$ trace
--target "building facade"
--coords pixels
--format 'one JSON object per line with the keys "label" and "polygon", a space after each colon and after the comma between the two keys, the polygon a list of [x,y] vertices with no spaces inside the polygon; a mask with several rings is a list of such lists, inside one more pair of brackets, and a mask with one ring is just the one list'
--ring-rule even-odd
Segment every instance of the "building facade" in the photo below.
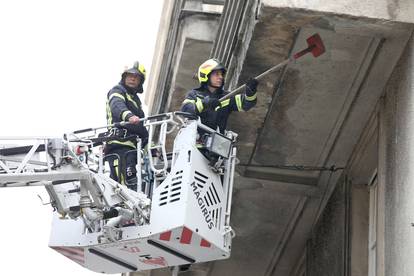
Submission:
{"label": "building facade", "polygon": [[[165,1],[146,99],[151,114],[178,110],[187,91],[198,85],[194,75],[199,65],[210,57],[219,58],[227,67],[226,88],[231,90],[307,46],[306,38],[316,33],[322,38],[327,52],[317,58],[308,55],[261,79],[258,89],[258,105],[249,112],[233,114],[228,127],[239,134],[238,149],[240,162],[237,167],[232,212],[232,224],[236,234],[230,259],[211,263],[194,265],[186,275],[347,276],[414,276],[414,263],[410,261],[414,255],[414,171],[411,166],[414,155],[414,39],[414,2],[407,0],[329,1],[295,0],[262,0],[190,1]],[[170,270],[153,270],[149,275],[170,275]]]}

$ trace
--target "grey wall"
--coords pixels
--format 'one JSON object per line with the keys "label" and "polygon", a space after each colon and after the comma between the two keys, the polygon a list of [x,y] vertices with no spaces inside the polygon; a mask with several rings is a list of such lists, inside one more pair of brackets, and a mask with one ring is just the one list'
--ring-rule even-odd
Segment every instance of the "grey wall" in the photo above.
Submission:
{"label": "grey wall", "polygon": [[[212,44],[216,36],[220,17],[220,13],[215,11],[202,11],[202,0],[183,1],[185,0],[177,0],[173,1],[165,1],[161,18],[160,27],[154,54],[152,67],[145,96],[145,102],[148,106],[149,114],[154,114],[168,111],[169,106],[174,110],[178,109],[183,99],[183,91],[193,87],[195,82],[192,78],[201,62],[207,59],[211,50]],[[176,90],[178,90],[178,95],[173,95]],[[176,86],[176,81],[180,82]]]}
{"label": "grey wall", "polygon": [[369,196],[367,187],[352,185],[351,180],[345,181],[342,179],[337,185],[320,219],[315,227],[310,240],[307,245],[307,263],[306,276],[366,276],[368,272],[368,208]]}
{"label": "grey wall", "polygon": [[351,204],[350,215],[350,224],[348,228],[349,232],[348,241],[349,239],[348,260],[347,269],[349,272],[349,276],[368,276],[368,246],[369,224],[369,191],[367,186],[363,186],[351,185],[351,198],[350,206]]}
{"label": "grey wall", "polygon": [[192,89],[199,86],[198,80],[194,77],[201,63],[208,59],[218,26],[220,14],[190,14],[181,20],[180,38],[176,47],[174,67],[171,68],[171,79],[168,80],[168,99],[167,103],[163,108],[157,112],[166,112],[179,110],[187,92]]}
{"label": "grey wall", "polygon": [[340,181],[337,185],[320,219],[314,229],[312,236],[307,245],[307,271],[306,276],[339,276],[344,275],[344,266],[346,235],[346,224],[348,192],[347,185],[344,181]]}
{"label": "grey wall", "polygon": [[380,182],[384,188],[384,205],[381,206],[385,216],[384,223],[384,241],[385,275],[392,276],[414,275],[414,264],[412,260],[414,255],[414,229],[411,225],[414,220],[414,162],[414,99],[413,94],[414,82],[413,78],[414,70],[414,45],[413,38],[411,38],[391,78],[387,87],[382,111],[381,124],[383,134],[380,144],[383,149],[382,164],[382,169],[385,173],[381,174]]}

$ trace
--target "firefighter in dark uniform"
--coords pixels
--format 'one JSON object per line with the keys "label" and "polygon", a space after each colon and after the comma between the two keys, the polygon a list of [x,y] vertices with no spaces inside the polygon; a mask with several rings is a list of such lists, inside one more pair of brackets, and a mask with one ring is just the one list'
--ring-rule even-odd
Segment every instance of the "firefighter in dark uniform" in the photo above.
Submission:
{"label": "firefighter in dark uniform", "polygon": [[229,115],[234,111],[246,111],[253,107],[257,101],[256,91],[258,82],[255,78],[250,78],[246,85],[245,93],[235,95],[221,102],[218,100],[229,93],[223,90],[226,68],[216,59],[209,59],[199,66],[198,73],[199,87],[189,91],[183,103],[181,110],[199,116],[202,123],[215,130],[216,130],[218,126],[220,133],[224,133]]}
{"label": "firefighter in dark uniform", "polygon": [[106,111],[107,115],[107,121],[109,125],[120,122],[128,122],[130,123],[112,133],[122,133],[119,138],[107,142],[105,148],[106,159],[109,163],[111,172],[111,178],[120,183],[125,184],[132,190],[137,190],[136,165],[137,164],[136,153],[137,144],[136,139],[137,136],[141,138],[143,147],[148,143],[148,133],[140,119],[145,117],[138,94],[143,93],[143,84],[145,80],[146,74],[144,66],[136,61],[132,67],[124,71],[120,82],[108,92],[107,97]]}

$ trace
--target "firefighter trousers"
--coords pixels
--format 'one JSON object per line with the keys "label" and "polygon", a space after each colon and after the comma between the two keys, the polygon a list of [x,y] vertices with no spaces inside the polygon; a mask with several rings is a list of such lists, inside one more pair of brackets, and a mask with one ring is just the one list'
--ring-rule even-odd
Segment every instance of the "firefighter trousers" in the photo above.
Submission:
{"label": "firefighter trousers", "polygon": [[110,177],[119,183],[126,185],[130,189],[137,191],[137,175],[136,177],[137,154],[136,149],[126,146],[114,144],[108,144],[105,148],[105,159],[108,163],[110,168]]}

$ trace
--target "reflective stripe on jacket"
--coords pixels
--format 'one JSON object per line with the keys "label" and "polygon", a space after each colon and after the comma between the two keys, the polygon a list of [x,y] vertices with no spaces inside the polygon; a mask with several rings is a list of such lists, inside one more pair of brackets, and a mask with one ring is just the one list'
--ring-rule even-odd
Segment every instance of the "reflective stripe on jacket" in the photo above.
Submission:
{"label": "reflective stripe on jacket", "polygon": [[[108,125],[123,121],[129,121],[127,120],[134,115],[144,119],[145,115],[142,109],[142,105],[140,100],[137,94],[129,92],[127,88],[120,83],[111,89],[108,93],[107,97],[106,110],[107,121]],[[127,129],[128,135],[138,135],[143,141],[143,146],[147,144],[148,133],[146,129],[143,125],[143,123],[139,123],[138,125],[134,125],[130,124],[123,127]],[[115,140],[107,143],[110,144],[116,144],[125,145],[134,148],[136,147],[136,141],[131,140],[129,141],[119,141]]]}
{"label": "reflective stripe on jacket", "polygon": [[218,126],[221,133],[223,133],[226,128],[228,118],[232,111],[247,111],[253,107],[257,103],[257,98],[256,94],[249,97],[245,95],[245,93],[233,96],[228,99],[221,102],[221,107],[218,107],[214,110],[205,108],[202,103],[202,99],[207,96],[218,99],[229,93],[221,89],[216,90],[216,92],[212,93],[204,86],[195,89],[189,91],[184,101],[183,102],[181,110],[187,112],[200,116],[202,123],[215,130]]}

